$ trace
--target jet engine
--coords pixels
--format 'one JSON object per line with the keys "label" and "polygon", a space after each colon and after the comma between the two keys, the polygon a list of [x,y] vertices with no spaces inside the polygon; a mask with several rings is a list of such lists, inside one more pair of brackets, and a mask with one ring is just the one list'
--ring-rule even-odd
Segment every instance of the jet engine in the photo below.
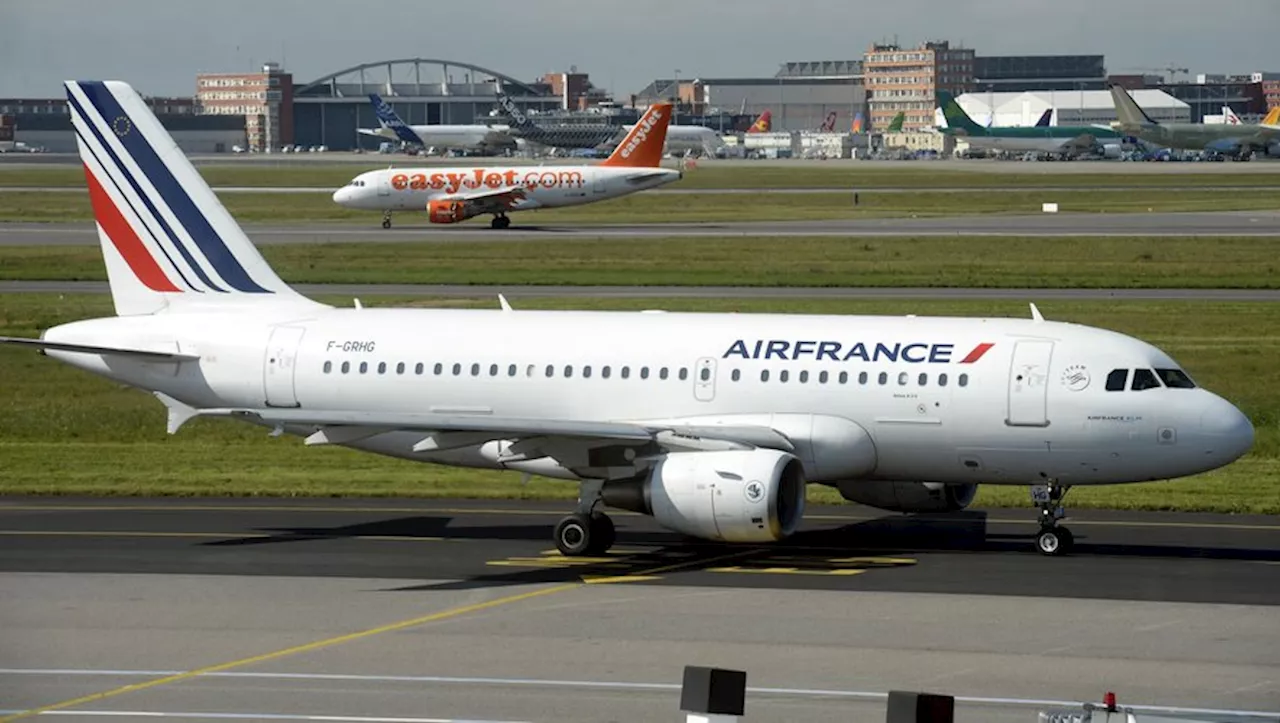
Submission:
{"label": "jet engine", "polygon": [[441,200],[429,200],[427,208],[430,223],[447,224],[460,222],[470,218],[472,214],[468,214],[468,208],[466,202],[459,200]]}
{"label": "jet engine", "polygon": [[977,491],[977,484],[948,484],[924,482],[845,480],[838,483],[838,489],[846,500],[882,509],[908,513],[953,512],[962,510],[972,503]]}
{"label": "jet engine", "polygon": [[629,479],[608,481],[603,485],[602,498],[606,505],[650,515],[663,527],[698,538],[731,542],[768,542],[783,539],[795,531],[802,519],[805,500],[805,482],[802,463],[794,455],[775,450],[755,449],[749,450],[682,452],[668,454],[644,475]]}

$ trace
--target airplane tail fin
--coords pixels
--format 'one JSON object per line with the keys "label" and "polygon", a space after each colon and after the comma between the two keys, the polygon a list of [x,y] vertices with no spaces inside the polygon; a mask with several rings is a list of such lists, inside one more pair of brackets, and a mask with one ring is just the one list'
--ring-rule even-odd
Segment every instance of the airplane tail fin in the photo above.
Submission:
{"label": "airplane tail fin", "polygon": [[865,130],[865,119],[862,112],[858,111],[855,115],[850,128],[850,132],[853,134],[862,134]]}
{"label": "airplane tail fin", "polygon": [[900,111],[894,116],[885,132],[901,132],[905,119],[905,112]]}
{"label": "airplane tail fin", "polygon": [[820,132],[830,132],[834,131],[837,115],[837,111],[830,111],[824,120],[819,129]]}
{"label": "airplane tail fin", "polygon": [[1224,123],[1230,125],[1240,125],[1241,121],[1230,106],[1224,105],[1222,108],[1224,119]]}
{"label": "airplane tail fin", "polygon": [[1280,125],[1280,105],[1272,108],[1260,123],[1263,125],[1273,126]]}
{"label": "airplane tail fin", "polygon": [[370,93],[369,97],[374,109],[376,117],[381,127],[391,129],[400,140],[408,143],[421,144],[421,140],[417,136],[400,118],[389,105],[378,94]]}
{"label": "airplane tail fin", "polygon": [[619,167],[657,167],[660,163],[673,108],[672,103],[658,103],[651,106],[606,160],[600,165]]}
{"label": "airplane tail fin", "polygon": [[1123,87],[1114,83],[1110,88],[1118,118],[1122,125],[1159,125],[1148,116]]}
{"label": "airplane tail fin", "polygon": [[536,128],[536,126],[505,92],[499,89],[496,95],[500,113],[506,118],[511,121],[512,125],[520,129],[527,129]]}
{"label": "airplane tail fin", "polygon": [[1035,127],[1048,127],[1051,125],[1051,121],[1053,110],[1052,108],[1047,108],[1035,124]]}
{"label": "airplane tail fin", "polygon": [[975,122],[960,106],[952,94],[946,91],[938,91],[936,95],[937,104],[941,108],[948,127],[963,130],[972,135],[986,135],[986,129]]}
{"label": "airplane tail fin", "polygon": [[771,121],[772,115],[770,110],[766,109],[752,124],[747,131],[749,133],[766,133],[771,131]]}
{"label": "airplane tail fin", "polygon": [[116,312],[122,316],[246,304],[314,304],[290,289],[273,271],[134,89],[126,83],[115,81],[68,81],[64,82]]}

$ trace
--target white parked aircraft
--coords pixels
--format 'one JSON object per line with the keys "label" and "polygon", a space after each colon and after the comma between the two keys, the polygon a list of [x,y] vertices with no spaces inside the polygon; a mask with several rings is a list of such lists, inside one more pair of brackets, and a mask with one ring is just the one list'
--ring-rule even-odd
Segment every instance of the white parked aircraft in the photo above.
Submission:
{"label": "white parked aircraft", "polygon": [[1069,486],[1136,482],[1185,476],[1227,465],[1250,449],[1254,429],[1234,405],[1195,384],[1170,356],[1139,340],[1103,329],[1032,319],[544,311],[398,309],[332,308],[299,296],[276,276],[135,92],[123,82],[67,82],[68,95],[117,315],[55,326],[36,339],[3,338],[114,381],[150,391],[167,406],[170,433],[197,416],[224,417],[303,437],[309,445],[334,444],[427,463],[527,472],[580,483],[579,507],[555,527],[555,543],[567,555],[607,550],[615,533],[602,505],[641,511],[669,529],[704,539],[732,542],[773,542],[793,533],[803,518],[806,483],[832,485],[851,501],[904,512],[952,511],[969,505],[978,484],[1041,485],[1039,550],[1054,555],[1071,547],[1059,501]]}
{"label": "white parked aircraft", "polygon": [[506,126],[490,126],[482,124],[461,124],[409,125],[404,123],[389,105],[376,94],[369,94],[379,125],[377,129],[358,128],[360,134],[425,148],[475,150],[490,152],[513,150],[517,147],[516,139],[510,136]]}
{"label": "white parked aircraft", "polygon": [[506,228],[510,226],[509,212],[585,204],[615,198],[676,181],[682,176],[680,171],[659,166],[672,108],[671,103],[652,105],[608,158],[597,165],[534,166],[479,166],[436,168],[391,168],[362,173],[333,194],[333,200],[343,207],[383,211],[383,228],[390,228],[392,212],[401,210],[426,211],[431,223],[457,223],[481,214],[493,214],[492,228]]}

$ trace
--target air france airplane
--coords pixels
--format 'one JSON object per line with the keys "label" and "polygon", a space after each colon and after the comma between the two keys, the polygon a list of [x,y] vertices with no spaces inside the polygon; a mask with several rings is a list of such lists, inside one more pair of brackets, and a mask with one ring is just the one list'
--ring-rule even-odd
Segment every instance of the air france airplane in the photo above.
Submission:
{"label": "air france airplane", "polygon": [[427,211],[429,222],[451,224],[484,214],[494,214],[490,225],[496,229],[510,227],[509,212],[585,204],[615,198],[676,181],[682,176],[681,171],[659,167],[672,109],[671,103],[652,105],[607,159],[598,165],[457,167],[451,168],[395,168],[364,172],[334,193],[333,200],[343,207],[384,211],[382,226],[389,229],[393,211]]}
{"label": "air france airplane", "polygon": [[1070,486],[1128,483],[1193,475],[1231,463],[1251,447],[1254,429],[1236,406],[1196,385],[1169,355],[1135,338],[1091,327],[1031,319],[552,311],[458,310],[335,308],[305,299],[274,273],[132,88],[121,82],[65,83],[117,316],[50,327],[39,339],[4,338],[94,374],[151,392],[167,407],[170,434],[196,416],[229,418],[305,439],[307,445],[337,445],[426,463],[503,470],[567,480],[579,484],[578,508],[555,526],[554,542],[566,556],[606,551],[616,537],[605,506],[647,513],[666,529],[709,540],[746,544],[781,540],[796,530],[804,515],[806,484],[830,485],[851,501],[902,512],[945,512],[966,508],[980,483],[1036,486],[1041,525],[1036,544],[1044,554],[1060,554],[1072,546],[1059,501]]}

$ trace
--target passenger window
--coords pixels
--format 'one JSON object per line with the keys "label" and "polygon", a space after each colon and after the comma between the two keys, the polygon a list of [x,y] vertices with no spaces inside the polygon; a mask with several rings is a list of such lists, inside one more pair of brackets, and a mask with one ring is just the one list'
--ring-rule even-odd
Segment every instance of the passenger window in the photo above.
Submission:
{"label": "passenger window", "polygon": [[866,385],[868,382],[869,376],[867,372],[864,371],[859,373],[858,378],[858,383],[861,385]]}
{"label": "passenger window", "polygon": [[780,383],[786,383],[789,379],[789,370],[782,370],[779,374],[778,378]]}
{"label": "passenger window", "polygon": [[511,363],[508,368],[508,377],[514,377],[517,375],[518,369],[517,365]]}
{"label": "passenger window", "polygon": [[908,382],[909,374],[906,372],[900,372],[898,376],[898,384],[901,386],[905,386]]}
{"label": "passenger window", "polygon": [[328,374],[332,372],[333,364],[331,361],[326,361],[323,366],[323,373]]}
{"label": "passenger window", "polygon": [[1123,391],[1126,387],[1128,376],[1128,369],[1115,369],[1108,374],[1105,385],[1106,391]]}
{"label": "passenger window", "polygon": [[480,364],[476,363],[472,363],[470,371],[472,376],[478,376],[480,373]]}
{"label": "passenger window", "polygon": [[606,379],[610,378],[611,374],[611,367],[607,365],[601,368],[601,374],[602,378]]}
{"label": "passenger window", "polygon": [[[649,376],[649,368],[646,366],[640,368],[639,375],[641,379],[647,379]],[[629,376],[629,367],[623,367],[623,377],[625,378]]]}
{"label": "passenger window", "polygon": [[452,372],[454,376],[460,376],[462,369],[461,363],[454,363],[452,367]]}
{"label": "passenger window", "polygon": [[368,362],[361,362],[359,366],[359,374],[363,374],[367,373],[368,369]]}
{"label": "passenger window", "polygon": [[526,368],[526,377],[531,378],[535,375],[535,364],[528,364]]}
{"label": "passenger window", "polygon": [[436,376],[442,375],[443,371],[443,365],[440,363],[436,363],[434,366],[433,371]]}
{"label": "passenger window", "polygon": [[350,362],[344,361],[341,366],[341,373],[345,374],[349,373],[350,369]]}
{"label": "passenger window", "polygon": [[1196,388],[1195,384],[1183,370],[1174,368],[1155,369],[1165,387],[1172,388]]}
{"label": "passenger window", "polygon": [[710,380],[711,376],[711,370],[705,367],[700,370],[699,375],[701,380],[705,382]]}
{"label": "passenger window", "polygon": [[958,385],[961,387],[967,387],[968,381],[969,378],[967,374],[960,374],[958,378]]}
{"label": "passenger window", "polygon": [[829,373],[826,371],[819,372],[818,381],[820,384],[824,384],[828,383],[829,377]]}
{"label": "passenger window", "polygon": [[423,363],[420,362],[415,365],[415,375],[423,375],[425,367]]}
{"label": "passenger window", "polygon": [[940,387],[944,387],[947,386],[948,380],[948,375],[945,373],[941,373],[938,377],[937,382]]}
{"label": "passenger window", "polygon": [[878,383],[883,386],[887,384],[888,380],[888,376],[886,372],[881,372],[878,376]]}
{"label": "passenger window", "polygon": [[377,368],[378,374],[385,374],[387,369],[387,364],[384,362],[380,362]]}
{"label": "passenger window", "polygon": [[767,369],[761,371],[760,378],[760,382],[769,382],[769,372]]}
{"label": "passenger window", "polygon": [[741,373],[739,369],[734,369],[731,373],[731,379],[735,382],[739,381],[741,377]]}
{"label": "passenger window", "polygon": [[1135,369],[1134,372],[1131,385],[1131,390],[1138,391],[1161,387],[1160,383],[1154,372],[1149,369]]}
{"label": "passenger window", "polygon": [[405,373],[406,366],[404,362],[398,362],[396,368],[396,373],[401,375]]}
{"label": "passenger window", "polygon": [[659,378],[662,380],[667,380],[669,375],[667,367],[661,367],[659,371]]}
{"label": "passenger window", "polygon": [[928,377],[927,373],[920,373],[918,376],[918,386],[926,386],[927,384]]}
{"label": "passenger window", "polygon": [[592,369],[590,365],[586,365],[583,369],[583,378],[591,378]]}
{"label": "passenger window", "polygon": [[801,371],[798,376],[799,383],[807,383],[809,376],[809,371]]}
{"label": "passenger window", "polygon": [[566,365],[564,368],[564,376],[567,378],[571,378],[573,374],[573,369],[572,365]]}
{"label": "passenger window", "polygon": [[547,365],[545,369],[545,376],[549,378],[553,377],[554,373],[554,365]]}
{"label": "passenger window", "polygon": [[[630,366],[625,366],[621,368],[620,375],[622,379],[628,379],[630,375]],[[641,369],[641,378],[647,378],[647,367]]]}
{"label": "passenger window", "polygon": [[687,368],[679,368],[678,378],[683,381],[688,379],[688,372]]}
{"label": "passenger window", "polygon": [[849,376],[847,372],[843,371],[839,373],[838,380],[839,384],[845,384],[848,382]]}
{"label": "passenger window", "polygon": [[489,371],[491,377],[498,375],[499,371],[499,366],[496,364],[491,364]]}

